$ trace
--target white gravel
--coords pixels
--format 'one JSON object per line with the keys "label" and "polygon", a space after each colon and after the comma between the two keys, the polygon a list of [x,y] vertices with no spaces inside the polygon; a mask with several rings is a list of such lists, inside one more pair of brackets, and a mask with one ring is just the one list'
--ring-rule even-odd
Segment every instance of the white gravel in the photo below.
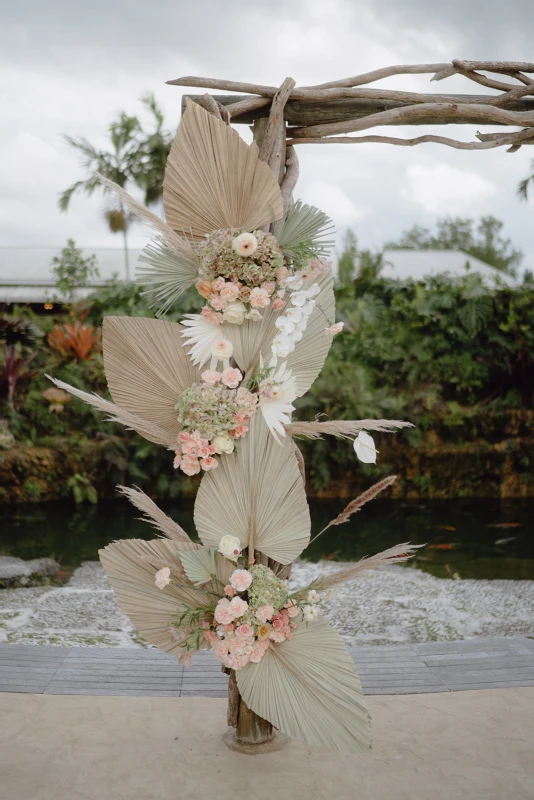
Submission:
{"label": "white gravel", "polygon": [[[388,644],[463,639],[479,636],[534,635],[534,581],[441,580],[414,569],[396,566],[370,571],[356,581],[340,587],[330,602],[326,615],[348,644]],[[0,642],[68,646],[143,647],[132,626],[120,610],[101,566],[98,562],[85,562],[74,574],[66,586],[58,588],[43,587],[0,591]],[[304,586],[317,576],[343,568],[348,564],[297,562],[293,568],[292,585]]]}

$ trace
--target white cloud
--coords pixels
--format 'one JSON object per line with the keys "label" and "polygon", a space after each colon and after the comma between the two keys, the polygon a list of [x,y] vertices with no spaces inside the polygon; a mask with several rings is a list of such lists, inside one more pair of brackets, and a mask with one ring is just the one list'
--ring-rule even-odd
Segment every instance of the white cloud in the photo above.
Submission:
{"label": "white cloud", "polygon": [[419,164],[409,165],[406,170],[408,181],[408,187],[401,189],[401,196],[410,201],[421,206],[427,212],[437,214],[448,214],[479,213],[483,212],[486,206],[486,202],[496,194],[497,190],[494,184],[477,174],[466,170],[459,169],[448,164],[441,163],[429,167]]}
{"label": "white cloud", "polygon": [[366,215],[367,209],[361,206],[357,206],[344,191],[337,186],[333,185],[321,180],[317,180],[312,182],[303,194],[302,198],[305,202],[318,207],[330,216],[337,226],[351,225]]}

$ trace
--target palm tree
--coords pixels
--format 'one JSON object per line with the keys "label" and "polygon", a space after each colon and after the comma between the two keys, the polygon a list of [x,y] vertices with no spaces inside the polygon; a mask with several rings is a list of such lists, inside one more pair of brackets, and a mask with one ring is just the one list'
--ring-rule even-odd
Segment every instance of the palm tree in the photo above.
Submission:
{"label": "palm tree", "polygon": [[534,185],[534,160],[532,163],[532,169],[533,171],[531,175],[520,182],[517,190],[520,200],[527,201],[528,199],[528,190],[530,182]]}
{"label": "palm tree", "polygon": [[[128,183],[133,183],[143,189],[147,205],[158,203],[161,197],[165,164],[172,141],[172,136],[163,129],[163,115],[156,102],[154,95],[147,93],[140,100],[155,119],[155,131],[147,133],[136,116],[130,116],[123,112],[109,127],[111,147],[107,150],[99,150],[84,138],[76,139],[65,134],[64,139],[80,153],[82,166],[89,174],[85,180],[79,180],[59,195],[58,205],[61,211],[67,211],[72,197],[76,192],[82,192],[90,196],[98,189],[103,189],[96,174],[97,172],[125,189]],[[123,234],[125,270],[127,281],[130,277],[127,234],[133,218],[119,200],[116,206],[105,210],[104,214],[110,231]]]}

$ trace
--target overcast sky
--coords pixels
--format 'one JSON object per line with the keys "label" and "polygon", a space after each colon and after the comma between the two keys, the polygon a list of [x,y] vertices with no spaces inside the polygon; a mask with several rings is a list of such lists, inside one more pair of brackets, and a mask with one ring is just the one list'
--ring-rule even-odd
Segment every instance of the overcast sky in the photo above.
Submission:
{"label": "overcast sky", "polygon": [[[139,112],[138,97],[146,90],[154,91],[166,114],[169,128],[178,126],[182,88],[164,85],[166,80],[188,74],[278,84],[289,74],[301,85],[323,82],[394,64],[449,61],[453,58],[533,61],[534,3],[530,0],[471,0],[239,0],[93,0],[89,3],[72,0],[20,0],[2,8],[0,29],[0,246],[63,246],[69,236],[85,247],[120,247],[121,241],[106,230],[100,199],[75,198],[67,215],[57,211],[57,193],[84,176],[73,151],[62,141],[61,133],[85,137],[98,146],[106,145],[106,128],[118,111]],[[378,247],[415,223],[431,227],[438,215],[479,216],[490,213],[504,221],[506,234],[525,252],[525,265],[534,268],[534,202],[518,203],[516,186],[531,170],[534,146],[509,155],[503,149],[485,152],[464,152],[430,144],[412,148],[377,145],[300,146],[301,175],[297,195],[329,212],[340,231],[352,226],[363,246]],[[429,85],[427,76],[407,76],[384,81],[384,87],[471,93],[471,85],[460,79]],[[446,133],[466,139],[475,135],[472,127],[454,126]],[[132,246],[143,246],[147,237],[139,225],[131,234]]]}

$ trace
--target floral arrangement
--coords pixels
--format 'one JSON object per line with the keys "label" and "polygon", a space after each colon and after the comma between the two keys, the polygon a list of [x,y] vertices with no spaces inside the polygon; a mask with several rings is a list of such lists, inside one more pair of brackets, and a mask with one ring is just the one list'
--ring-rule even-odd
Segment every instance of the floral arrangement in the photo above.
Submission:
{"label": "floral arrangement", "polygon": [[[241,548],[239,540],[235,537],[227,535],[219,542],[219,551],[228,558],[237,562],[236,569],[231,573],[228,584],[220,587],[224,594],[218,601],[207,606],[187,607],[178,615],[170,630],[171,635],[180,647],[179,662],[190,667],[193,652],[199,649],[205,641],[216,657],[227,669],[240,670],[250,663],[255,664],[261,661],[269,647],[292,639],[299,620],[309,623],[319,619],[321,596],[314,588],[304,588],[289,596],[285,580],[279,579],[270,568],[264,565],[247,562],[245,557],[239,555]],[[155,584],[161,590],[173,582],[170,568],[164,566],[155,574]]]}
{"label": "floral arrangement", "polygon": [[181,394],[176,407],[179,422],[183,428],[178,437],[178,446],[175,452],[174,466],[190,476],[197,474],[201,470],[208,471],[218,466],[218,462],[213,455],[228,454],[234,451],[234,441],[248,433],[248,420],[257,411],[258,395],[250,392],[244,387],[236,389],[243,376],[239,370],[229,367],[221,372],[214,370],[207,370],[202,373],[202,383],[193,385]]}
{"label": "floral arrangement", "polygon": [[[151,225],[157,236],[144,249],[137,278],[146,287],[162,314],[193,284],[207,303],[200,314],[187,315],[180,323],[146,318],[106,317],[103,324],[105,372],[113,402],[54,379],[55,386],[80,398],[147,439],[175,452],[175,466],[190,476],[204,471],[195,502],[194,516],[200,545],[140,490],[123,488],[123,492],[157,530],[159,539],[115,541],[100,551],[100,557],[122,609],[143,638],[188,665],[197,649],[210,648],[229,675],[235,704],[229,704],[231,726],[253,725],[263,738],[270,726],[309,743],[351,753],[370,744],[369,720],[356,668],[341,639],[320,611],[331,589],[360,575],[363,570],[408,559],[415,548],[405,543],[324,576],[291,594],[282,577],[310,543],[311,525],[298,437],[316,439],[328,435],[353,439],[357,457],[366,463],[376,462],[377,450],[369,431],[391,432],[408,424],[398,420],[292,420],[295,399],[305,394],[320,373],[333,338],[344,326],[335,320],[333,281],[326,258],[331,245],[331,223],[326,214],[300,202],[286,203],[272,169],[231,127],[190,100],[167,161],[163,197],[165,222],[132,199],[118,186],[102,179],[128,209]],[[316,535],[342,523],[395,480],[394,475],[369,488]],[[243,702],[251,714],[240,714]]]}
{"label": "floral arrangement", "polygon": [[258,322],[261,318],[261,311],[272,303],[275,310],[280,310],[284,304],[282,297],[289,272],[285,265],[284,256],[276,239],[272,234],[257,230],[251,233],[234,229],[216,231],[206,235],[198,248],[201,278],[196,283],[197,290],[209,303],[202,312],[204,316],[215,324],[226,322],[241,325],[246,318]]}

